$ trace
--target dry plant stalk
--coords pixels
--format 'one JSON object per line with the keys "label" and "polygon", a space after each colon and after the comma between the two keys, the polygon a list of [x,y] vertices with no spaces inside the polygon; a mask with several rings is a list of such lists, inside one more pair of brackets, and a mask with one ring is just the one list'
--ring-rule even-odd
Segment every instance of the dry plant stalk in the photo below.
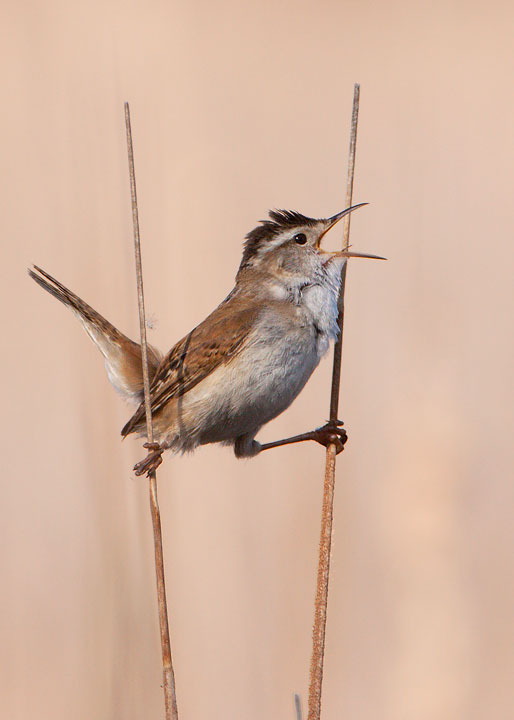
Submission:
{"label": "dry plant stalk", "polygon": [[[158,503],[156,474],[153,470],[149,476],[149,484],[150,504],[153,528],[156,577],[163,669],[163,685],[165,701],[165,720],[178,720],[178,712],[169,633],[162,542],[162,533],[159,507]],[[133,150],[129,103],[124,103],[130,180],[136,269],[143,374],[147,432],[148,442],[153,442],[153,433],[150,398],[150,388],[146,331],[140,238]]]}
{"label": "dry plant stalk", "polygon": [[[324,484],[316,595],[313,634],[313,645],[311,662],[307,720],[320,720],[321,712],[321,698],[325,641],[332,530],[333,522],[333,506],[335,485],[336,449],[335,444],[328,444],[326,451],[326,460]],[[339,336],[335,344],[330,403],[330,422],[336,422],[338,413],[344,319],[344,297],[347,266],[347,262],[343,266],[342,279],[338,303],[339,314],[338,318]],[[346,207],[350,207],[352,203],[358,118],[360,86],[355,83],[354,90],[348,168],[346,200]],[[351,213],[344,218],[343,248],[348,249]]]}
{"label": "dry plant stalk", "polygon": [[295,709],[296,720],[302,720],[302,715],[301,700],[299,695],[295,693],[294,695],[294,699]]}

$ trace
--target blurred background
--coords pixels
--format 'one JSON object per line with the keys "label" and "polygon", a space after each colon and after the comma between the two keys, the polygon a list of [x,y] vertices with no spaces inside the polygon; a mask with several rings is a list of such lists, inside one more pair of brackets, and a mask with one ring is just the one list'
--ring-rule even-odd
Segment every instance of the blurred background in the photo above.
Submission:
{"label": "blurred background", "polygon": [[[115,0],[82,2],[5,2],[2,12],[2,185],[3,429],[1,517],[0,712],[7,719],[162,718],[160,655],[147,484],[130,471],[144,452],[133,436],[121,445],[119,431],[131,412],[110,388],[98,353],[71,314],[27,278],[26,268],[32,261],[45,268],[135,339],[138,329],[123,102],[131,102],[150,340],[165,351],[219,303],[232,287],[244,235],[273,207],[294,209],[319,218],[343,209],[353,82],[362,83],[354,201],[371,203],[352,218],[353,248],[389,257],[388,263],[354,262],[349,267],[341,410],[351,440],[338,463],[323,702],[323,720],[507,720],[514,711],[512,404],[513,201],[512,3],[499,1],[277,2]],[[228,448],[207,447],[188,457],[167,457],[159,474],[172,641],[181,718],[294,718],[293,691],[306,702],[324,458],[323,448],[307,443],[238,462]],[[260,440],[274,439],[320,426],[327,418],[331,363],[327,357],[292,408],[262,431]]]}

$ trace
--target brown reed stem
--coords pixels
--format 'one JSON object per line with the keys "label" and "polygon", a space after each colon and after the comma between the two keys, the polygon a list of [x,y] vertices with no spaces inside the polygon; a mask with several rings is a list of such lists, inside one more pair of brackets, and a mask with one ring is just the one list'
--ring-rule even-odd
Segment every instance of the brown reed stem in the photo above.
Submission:
{"label": "brown reed stem", "polygon": [[[313,633],[313,644],[311,662],[307,720],[320,720],[321,712],[321,700],[328,594],[333,516],[333,506],[335,485],[336,449],[335,444],[328,444],[326,451],[326,460],[323,497],[319,554]],[[338,317],[339,335],[335,344],[330,402],[330,421],[337,420],[338,411],[344,323],[344,297],[347,267],[347,262],[343,265],[342,278],[338,303],[339,313]],[[354,84],[354,91],[348,165],[346,200],[345,208],[352,205],[360,89],[359,84]],[[344,217],[343,247],[348,248],[351,213]]]}
{"label": "brown reed stem", "polygon": [[299,695],[295,693],[294,695],[294,699],[295,709],[296,720],[302,720],[302,715],[301,700]]}
{"label": "brown reed stem", "polygon": [[[178,711],[169,632],[165,582],[160,513],[158,502],[156,472],[152,471],[149,476],[149,486],[150,504],[153,528],[156,578],[163,670],[163,684],[165,703],[165,720],[178,720]],[[132,138],[129,103],[124,102],[131,194],[138,301],[145,405],[148,442],[153,442],[153,430],[150,397],[150,385],[148,363],[148,351],[146,330],[140,236]]]}

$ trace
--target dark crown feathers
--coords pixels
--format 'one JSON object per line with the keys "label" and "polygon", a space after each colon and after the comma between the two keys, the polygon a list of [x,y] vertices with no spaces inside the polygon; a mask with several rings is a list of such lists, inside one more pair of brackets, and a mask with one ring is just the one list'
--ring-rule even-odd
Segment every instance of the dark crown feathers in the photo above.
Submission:
{"label": "dark crown feathers", "polygon": [[312,226],[316,224],[318,220],[305,216],[299,212],[286,210],[272,210],[268,212],[271,220],[262,220],[259,225],[248,233],[245,238],[243,255],[240,267],[241,269],[248,265],[251,260],[257,253],[259,247],[263,241],[269,240],[276,236],[284,230],[291,228],[305,226]]}

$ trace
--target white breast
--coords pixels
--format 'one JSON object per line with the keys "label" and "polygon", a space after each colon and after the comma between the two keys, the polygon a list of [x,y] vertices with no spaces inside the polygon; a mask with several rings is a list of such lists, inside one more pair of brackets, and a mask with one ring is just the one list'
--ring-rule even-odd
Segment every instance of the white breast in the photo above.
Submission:
{"label": "white breast", "polygon": [[306,287],[302,292],[301,306],[311,320],[318,333],[322,335],[326,336],[327,344],[322,354],[328,349],[328,341],[337,337],[338,331],[337,316],[338,318],[338,310],[337,306],[338,294],[332,285],[326,284],[321,285],[315,285]]}
{"label": "white breast", "polygon": [[297,293],[293,303],[278,288],[272,298],[285,303],[271,304],[263,312],[244,346],[232,360],[218,368],[184,396],[181,410],[183,423],[188,435],[200,443],[227,441],[244,434],[253,432],[286,409],[299,394],[328,348],[330,340],[337,336],[337,287],[330,282],[306,287]]}
{"label": "white breast", "polygon": [[288,322],[283,314],[270,312],[265,315],[245,346],[230,362],[221,366],[183,397],[183,415],[186,426],[194,419],[195,428],[189,428],[201,443],[224,441],[257,429],[285,410],[300,392],[320,360],[318,336],[311,325]]}

